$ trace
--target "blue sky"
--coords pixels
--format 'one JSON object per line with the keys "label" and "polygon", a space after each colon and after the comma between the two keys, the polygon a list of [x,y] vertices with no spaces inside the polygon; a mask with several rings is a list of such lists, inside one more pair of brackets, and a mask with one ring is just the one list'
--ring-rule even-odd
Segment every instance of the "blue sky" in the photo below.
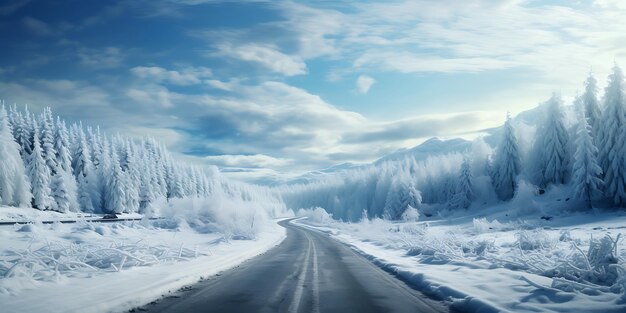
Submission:
{"label": "blue sky", "polygon": [[68,120],[97,124],[111,133],[118,132],[136,137],[153,136],[167,144],[174,153],[196,163],[216,164],[236,178],[280,178],[345,162],[368,162],[400,148],[411,147],[430,137],[473,137],[483,129],[499,125],[508,111],[515,113],[534,107],[557,90],[570,97],[578,91],[591,67],[602,83],[614,61],[620,62],[626,56],[626,6],[623,1],[525,1],[521,0],[431,1],[230,1],[176,0],[101,1],[23,1],[0,3],[0,96],[10,103],[27,104],[36,110],[48,105]]}

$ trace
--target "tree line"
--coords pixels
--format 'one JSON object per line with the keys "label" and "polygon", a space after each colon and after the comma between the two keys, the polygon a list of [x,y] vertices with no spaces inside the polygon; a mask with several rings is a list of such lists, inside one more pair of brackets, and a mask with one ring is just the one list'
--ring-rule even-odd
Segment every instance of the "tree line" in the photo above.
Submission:
{"label": "tree line", "polygon": [[[531,143],[528,147],[521,145],[519,139],[520,133],[511,117],[507,116],[505,123],[493,137],[498,139],[493,148],[485,143],[484,137],[475,140],[467,152],[435,155],[419,161],[410,156],[403,160],[390,161],[330,175],[312,182],[288,185],[278,187],[287,205],[293,208],[323,207],[337,218],[352,220],[359,219],[365,210],[367,215],[399,219],[407,208],[419,207],[426,211],[454,210],[468,208],[474,203],[488,205],[511,200],[519,193],[520,184],[529,184],[538,195],[555,186],[561,186],[568,190],[571,197],[583,203],[590,209],[596,202],[606,206],[626,207],[626,97],[624,93],[624,78],[621,69],[615,64],[601,99],[596,80],[592,74],[586,79],[584,93],[576,96],[573,106],[576,118],[572,121],[565,118],[562,96],[556,93],[539,108],[541,117],[533,126],[534,136],[525,139]],[[530,136],[527,131],[522,131],[520,136]]]}
{"label": "tree line", "polygon": [[166,199],[192,197],[206,197],[218,191],[243,200],[255,198],[253,187],[230,182],[220,178],[219,174],[214,167],[208,169],[176,161],[162,144],[151,138],[132,140],[119,135],[110,137],[102,133],[99,128],[85,127],[80,123],[74,123],[69,126],[59,117],[54,117],[50,108],[45,108],[41,114],[33,114],[26,108],[20,110],[14,105],[7,110],[3,104],[0,110],[0,204],[14,206],[31,207],[41,210],[52,210],[61,212],[76,211],[102,213],[145,213],[157,199]]}

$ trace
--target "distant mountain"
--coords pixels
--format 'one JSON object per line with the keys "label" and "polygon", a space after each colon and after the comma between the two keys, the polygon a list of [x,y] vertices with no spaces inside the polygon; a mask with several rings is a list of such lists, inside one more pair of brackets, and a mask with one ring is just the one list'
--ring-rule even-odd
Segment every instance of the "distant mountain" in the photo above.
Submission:
{"label": "distant mountain", "polygon": [[[430,156],[442,155],[452,153],[460,153],[467,151],[471,148],[471,141],[458,138],[444,140],[434,137],[412,148],[401,149],[380,158],[372,163],[361,164],[349,163],[344,163],[332,166],[324,169],[312,171],[282,183],[288,184],[305,183],[312,181],[329,174],[340,172],[357,168],[364,168],[382,163],[388,161],[400,160],[410,156],[419,161],[424,160]],[[534,108],[520,113],[513,118],[513,124],[516,128],[520,128],[531,126],[535,126],[542,120],[545,110],[545,105],[541,104]],[[486,133],[484,139],[486,143],[493,147],[497,145],[501,134],[502,126],[492,128],[481,131]],[[574,109],[570,104],[563,107],[567,126],[573,123]]]}
{"label": "distant mountain", "polygon": [[460,138],[458,138],[447,140],[443,140],[436,137],[433,137],[419,145],[408,149],[401,149],[383,157],[374,162],[375,165],[383,162],[403,159],[409,156],[411,156],[418,161],[423,160],[430,156],[439,155],[457,152],[462,152],[467,150],[471,147],[471,142]]}
{"label": "distant mountain", "polygon": [[360,168],[365,168],[379,164],[383,162],[403,159],[410,156],[419,161],[424,160],[430,156],[446,154],[456,152],[462,152],[467,150],[471,147],[471,142],[466,140],[457,138],[448,140],[442,140],[436,137],[434,137],[419,145],[409,149],[402,149],[385,156],[371,163],[364,163],[360,164],[347,162],[336,165],[323,169],[312,171],[282,183],[283,184],[292,184],[307,183],[318,179],[325,176],[349,170]]}
{"label": "distant mountain", "polygon": [[318,179],[326,175],[332,174],[344,171],[371,166],[373,164],[364,163],[366,164],[360,164],[356,163],[346,162],[329,167],[324,169],[316,170],[309,172],[297,177],[281,183],[286,184],[294,184],[307,183]]}

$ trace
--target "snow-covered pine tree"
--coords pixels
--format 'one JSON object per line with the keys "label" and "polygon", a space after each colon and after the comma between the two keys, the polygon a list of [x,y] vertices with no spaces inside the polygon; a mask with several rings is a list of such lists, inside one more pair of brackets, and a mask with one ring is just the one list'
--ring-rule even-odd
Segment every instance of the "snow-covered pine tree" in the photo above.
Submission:
{"label": "snow-covered pine tree", "polygon": [[[144,150],[143,163],[147,173],[149,173],[147,184],[146,188],[150,191],[152,200],[150,201],[155,200],[159,197],[163,197],[164,195],[162,192],[161,186],[159,183],[159,179],[157,171],[158,165],[151,155],[149,150]],[[140,198],[146,198],[145,192],[143,197],[140,194]]]}
{"label": "snow-covered pine tree", "polygon": [[126,177],[126,200],[125,207],[128,212],[139,212],[139,204],[140,200],[139,195],[140,181],[138,169],[139,164],[137,160],[136,154],[133,143],[129,140],[125,140],[123,143],[123,156],[126,169],[125,171]]}
{"label": "snow-covered pine tree", "polygon": [[211,195],[212,191],[212,186],[208,177],[207,176],[207,175],[203,170],[202,175],[202,189],[203,191],[202,196],[207,197]]}
{"label": "snow-covered pine tree", "polygon": [[76,148],[73,153],[72,162],[72,167],[74,175],[77,177],[80,175],[86,176],[87,169],[91,164],[91,159],[89,150],[83,129],[78,127],[77,132],[77,139]]}
{"label": "snow-covered pine tree", "polygon": [[[57,117],[54,135],[54,146],[56,153],[56,161],[57,167],[51,183],[52,195],[55,200],[57,205],[55,209],[62,212],[69,211],[78,211],[79,207],[77,199],[77,192],[78,186],[75,178],[72,174],[72,159],[69,147],[70,146],[67,126]],[[64,190],[57,190],[54,188],[59,188]]]}
{"label": "snow-covered pine tree", "polygon": [[103,147],[102,141],[99,134],[95,133],[91,127],[87,127],[87,139],[91,152],[91,163],[93,164],[94,168],[98,169],[102,161]]}
{"label": "snow-covered pine tree", "polygon": [[51,174],[55,173],[57,166],[56,155],[56,151],[54,147],[54,128],[51,110],[48,106],[44,110],[39,123],[41,127],[40,138],[42,149],[42,155],[49,170]]}
{"label": "snow-covered pine tree", "polygon": [[94,202],[92,199],[92,188],[93,184],[90,183],[91,180],[95,180],[96,172],[92,165],[89,150],[84,132],[82,127],[74,127],[76,139],[74,155],[72,159],[72,163],[73,172],[76,178],[77,184],[77,200],[82,210],[86,212],[94,212],[95,210]]}
{"label": "snow-covered pine tree", "polygon": [[602,117],[602,124],[603,126],[600,138],[601,141],[599,155],[600,165],[604,174],[605,192],[605,196],[611,199],[615,205],[626,206],[626,161],[624,156],[626,155],[626,97],[624,93],[624,78],[621,70],[616,64],[613,68],[613,72],[609,77],[608,85],[605,90],[604,102],[604,109]]}
{"label": "snow-covered pine tree", "polygon": [[121,169],[117,154],[112,148],[109,152],[108,143],[103,146],[103,163],[101,164],[101,168],[105,168],[109,171],[103,172],[106,184],[105,185],[104,199],[106,212],[113,213],[121,213],[125,211],[126,195],[126,178],[124,173]]}
{"label": "snow-covered pine tree", "polygon": [[574,186],[574,197],[585,201],[590,209],[592,206],[592,201],[601,194],[601,187],[603,183],[601,179],[602,170],[597,163],[597,156],[598,150],[594,144],[591,135],[591,128],[588,123],[589,120],[585,117],[585,108],[582,108],[579,113],[579,119],[576,132],[577,136],[575,142],[576,150],[574,156],[574,173],[572,182]]}
{"label": "snow-covered pine tree", "polygon": [[469,207],[471,203],[474,198],[472,183],[473,177],[469,158],[465,157],[461,166],[456,188],[456,192],[451,201],[451,209],[465,209]]}
{"label": "snow-covered pine tree", "polygon": [[24,117],[19,111],[18,113],[16,106],[13,106],[14,122],[14,136],[15,140],[18,144],[20,149],[20,154],[22,157],[23,162],[27,162],[27,158],[31,151],[31,145],[29,128],[28,121],[28,116]]}
{"label": "snow-covered pine tree", "polygon": [[142,140],[142,147],[144,151],[143,157],[148,166],[151,167],[151,174],[150,185],[153,190],[155,197],[165,196],[166,190],[164,187],[165,181],[162,176],[162,171],[156,150],[154,140],[155,139],[149,138]]}
{"label": "snow-covered pine tree", "polygon": [[508,116],[504,125],[504,130],[503,135],[496,152],[494,163],[494,171],[495,171],[492,183],[497,194],[501,200],[508,200],[513,197],[517,188],[517,177],[521,170],[521,166],[520,155],[516,136],[515,135],[510,116]]}
{"label": "snow-covered pine tree", "polygon": [[421,195],[415,187],[414,183],[407,178],[398,178],[393,181],[387,195],[385,203],[384,214],[394,221],[400,219],[404,211],[410,206],[417,209],[421,203]]}
{"label": "snow-covered pine tree", "polygon": [[[13,137],[15,141],[19,144],[19,140],[18,139],[21,134],[21,130],[23,122],[23,118],[21,114],[17,109],[17,105],[15,103],[14,105],[9,107],[8,117],[8,121],[11,127]],[[2,101],[2,105],[4,106],[4,101]],[[22,152],[20,146],[20,153]]]}
{"label": "snow-covered pine tree", "polygon": [[49,169],[43,157],[42,149],[39,140],[39,135],[36,128],[35,129],[33,140],[33,149],[29,157],[28,168],[28,175],[30,179],[32,190],[33,199],[32,203],[34,207],[40,210],[48,210],[52,208],[54,200],[51,196],[50,180],[51,178]]}
{"label": "snow-covered pine tree", "polygon": [[156,198],[155,192],[156,190],[153,184],[154,175],[153,170],[153,166],[147,162],[142,162],[141,167],[142,165],[143,170],[142,171],[143,175],[140,176],[139,195],[139,212],[143,213],[150,205],[150,204],[154,202]]}
{"label": "snow-covered pine tree", "polygon": [[168,160],[166,168],[166,177],[168,190],[167,191],[167,199],[176,198],[180,198],[184,197],[184,191],[181,176],[179,172],[179,168],[175,166],[171,160]]}
{"label": "snow-covered pine tree", "polygon": [[95,212],[95,208],[93,204],[93,201],[91,197],[91,193],[89,181],[88,182],[87,177],[81,175],[77,177],[77,201],[82,211],[85,212],[91,213]]}
{"label": "snow-covered pine tree", "polygon": [[72,159],[69,147],[70,147],[68,130],[65,122],[62,122],[58,116],[57,118],[55,131],[54,138],[54,146],[56,153],[56,162],[62,170],[69,172],[72,170]]}
{"label": "snow-covered pine tree", "polygon": [[25,173],[24,163],[20,155],[20,148],[13,136],[5,108],[3,105],[0,109],[0,204],[15,206],[30,206],[30,201],[32,196],[30,192],[30,186]]}
{"label": "snow-covered pine tree", "polygon": [[16,131],[17,136],[15,138],[16,142],[20,145],[20,151],[24,163],[27,163],[29,155],[32,151],[32,142],[34,127],[33,119],[30,114],[27,107],[26,107],[23,115],[21,115],[21,121],[18,123],[19,127]]}
{"label": "snow-covered pine tree", "polygon": [[94,207],[96,211],[106,212],[107,208],[106,202],[107,192],[107,180],[111,173],[111,164],[112,160],[111,153],[111,144],[108,138],[95,134],[88,129],[88,134],[94,135],[89,142],[92,155],[92,162],[98,162],[98,166],[96,168],[95,163],[92,163],[95,169],[92,177],[88,179],[90,185],[91,197]]}
{"label": "snow-covered pine tree", "polygon": [[407,208],[409,206],[415,209],[419,209],[421,205],[422,201],[421,193],[420,192],[416,187],[414,182],[413,181],[409,181],[406,185],[405,192],[406,192],[404,197],[402,198],[405,199],[405,200],[403,204],[403,211],[402,209],[403,213]]}
{"label": "snow-covered pine tree", "polygon": [[71,204],[72,200],[70,198],[70,192],[68,188],[64,170],[59,165],[56,172],[52,178],[51,183],[51,195],[54,200],[53,204],[51,208],[52,209],[59,212],[66,212],[70,211]]}
{"label": "snow-covered pine tree", "polygon": [[198,197],[202,197],[205,195],[205,191],[203,190],[202,175],[200,171],[197,167],[194,167],[193,169],[194,181],[196,182],[195,187],[196,187],[195,192],[196,196]]}
{"label": "snow-covered pine tree", "polygon": [[442,193],[442,198],[441,202],[444,203],[449,202],[456,194],[458,181],[457,180],[458,177],[454,171],[450,172],[445,175],[444,183]]}
{"label": "snow-covered pine tree", "polygon": [[541,185],[545,187],[551,184],[563,184],[569,179],[570,171],[569,137],[563,122],[563,113],[561,109],[561,96],[554,93],[548,102],[547,115],[543,125],[537,133],[538,148],[540,148],[539,159],[542,176]]}
{"label": "snow-covered pine tree", "polygon": [[188,197],[192,197],[197,196],[196,182],[192,167],[187,166],[186,168],[185,166],[185,173],[186,181],[185,186],[186,190],[185,191],[185,195]]}
{"label": "snow-covered pine tree", "polygon": [[601,127],[601,112],[597,95],[598,91],[597,82],[591,72],[585,82],[585,91],[582,96],[582,100],[584,108],[584,113],[591,131],[591,136],[594,143],[597,146],[599,142],[599,131]]}

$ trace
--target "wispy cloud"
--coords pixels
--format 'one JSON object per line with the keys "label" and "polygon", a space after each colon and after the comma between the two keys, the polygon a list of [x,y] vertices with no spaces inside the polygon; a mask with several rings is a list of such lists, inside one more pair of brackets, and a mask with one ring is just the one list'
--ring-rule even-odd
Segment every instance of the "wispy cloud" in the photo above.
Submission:
{"label": "wispy cloud", "polygon": [[11,3],[0,6],[0,15],[4,16],[12,14],[30,2],[32,1],[30,0],[21,0],[17,1],[12,1]]}
{"label": "wispy cloud", "polygon": [[77,55],[81,63],[86,66],[96,68],[113,68],[121,66],[125,57],[124,53],[120,49],[116,47],[107,47],[100,49],[86,48],[84,47],[79,49]]}
{"label": "wispy cloud", "polygon": [[446,137],[455,136],[460,136],[478,132],[502,123],[502,112],[462,112],[457,113],[434,115],[427,115],[394,121],[378,123],[370,123],[366,130],[353,130],[342,135],[342,143],[348,143],[360,144],[378,142],[400,142],[407,140],[437,136],[442,136]]}
{"label": "wispy cloud", "polygon": [[285,159],[277,158],[261,154],[257,154],[253,155],[225,155],[207,156],[203,158],[208,162],[218,166],[227,167],[252,168],[271,168],[282,167],[292,162]]}
{"label": "wispy cloud", "polygon": [[31,17],[27,16],[22,19],[22,23],[25,28],[31,32],[37,35],[42,36],[49,36],[55,34],[55,30],[51,26],[44,22],[38,19]]}
{"label": "wispy cloud", "polygon": [[[278,175],[276,171],[287,172],[327,167],[335,163],[370,161],[397,149],[415,145],[430,136],[464,136],[500,124],[506,107],[516,111],[531,107],[555,88],[578,88],[590,66],[601,75],[614,58],[626,57],[626,8],[621,1],[605,0],[546,3],[539,1],[502,0],[442,1],[423,0],[409,1],[288,2],[237,3],[215,0],[145,0],[109,5],[95,4],[85,9],[85,14],[66,21],[41,13],[43,9],[27,11],[32,5],[0,6],[0,15],[10,16],[0,26],[11,46],[3,55],[0,73],[0,93],[12,102],[52,106],[59,114],[115,131],[126,131],[136,137],[153,131],[176,152],[198,162],[218,164],[235,175]],[[234,7],[242,18],[233,24],[205,18],[218,8],[226,11]],[[150,29],[163,35],[163,41],[114,33],[123,27],[139,31]],[[8,25],[19,28],[21,38],[11,38]],[[462,87],[463,79],[489,79],[489,83],[474,82]],[[437,98],[444,90],[461,96]],[[63,4],[54,3],[46,7],[61,9]],[[99,37],[106,28],[113,31]]]}
{"label": "wispy cloud", "polygon": [[357,78],[356,83],[356,85],[359,92],[364,94],[368,93],[368,92],[371,87],[375,82],[375,81],[376,80],[371,77],[365,75],[361,75]]}
{"label": "wispy cloud", "polygon": [[[352,2],[341,5],[321,7],[292,3],[282,4],[281,8],[289,21],[294,21],[291,29],[297,32],[301,55],[304,59],[332,54],[332,58],[352,60],[353,70],[368,68],[374,70],[408,73],[441,72],[445,73],[489,71],[512,68],[518,68],[534,70],[553,80],[557,79],[572,84],[572,73],[587,69],[591,66],[600,67],[605,60],[626,54],[626,48],[623,44],[626,23],[618,18],[626,13],[620,1],[596,1],[592,4],[575,2],[557,5],[523,1],[491,1],[483,0],[460,2],[419,0],[421,1],[365,2]],[[311,53],[306,44],[312,44],[319,53]],[[318,23],[306,23],[312,16]],[[567,68],[568,75],[561,70]],[[297,21],[305,21],[295,26]]]}
{"label": "wispy cloud", "polygon": [[[133,80],[97,87],[83,81],[63,80],[28,80],[18,83],[0,83],[0,94],[11,94],[11,101],[22,103],[36,103],[40,106],[51,104],[49,99],[55,99],[54,107],[57,112],[73,120],[81,120],[91,124],[99,124],[106,130],[115,132],[123,131],[137,137],[152,135],[164,140],[175,152],[194,156],[196,161],[232,169],[238,168],[246,172],[253,170],[257,178],[263,175],[278,175],[275,171],[290,173],[327,167],[336,163],[351,161],[361,162],[374,160],[384,154],[417,142],[423,137],[436,136],[453,136],[463,130],[470,131],[497,125],[502,117],[493,118],[480,112],[426,117],[386,122],[373,121],[355,112],[340,109],[314,94],[283,82],[271,81],[254,84],[244,84],[240,82],[229,82],[224,94],[201,94],[172,91],[169,86],[175,85],[183,69],[174,70],[163,67],[136,67],[131,70],[140,76],[145,75],[160,78]],[[193,78],[182,81],[196,82]],[[196,73],[198,79],[204,78]]]}
{"label": "wispy cloud", "polygon": [[270,45],[264,45],[248,43],[249,44],[234,45],[230,43],[223,43],[217,46],[218,51],[216,54],[220,56],[224,56],[239,59],[245,61],[256,63],[274,72],[289,76],[305,74],[307,72],[306,65],[302,59],[298,56],[288,55],[279,51],[277,47]]}
{"label": "wispy cloud", "polygon": [[204,78],[211,77],[213,72],[208,68],[203,67],[195,68],[184,68],[180,70],[167,70],[161,67],[153,66],[145,67],[147,66],[137,66],[139,67],[134,67],[130,70],[132,74],[140,78],[160,82],[165,82],[177,85],[189,85],[198,84],[202,82]]}

